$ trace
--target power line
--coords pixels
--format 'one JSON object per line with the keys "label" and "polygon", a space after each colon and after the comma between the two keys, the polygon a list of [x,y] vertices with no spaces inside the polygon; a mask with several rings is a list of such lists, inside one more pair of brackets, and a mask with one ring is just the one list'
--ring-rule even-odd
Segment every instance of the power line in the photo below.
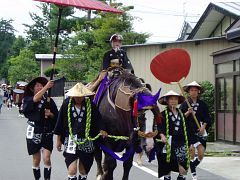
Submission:
{"label": "power line", "polygon": [[132,10],[130,11],[134,13],[149,14],[156,14],[170,16],[177,16],[186,17],[184,16],[189,17],[198,17],[201,15],[196,15],[186,14],[188,15],[181,13],[174,13],[160,12],[147,11],[143,10]]}
{"label": "power line", "polygon": [[[145,9],[152,9],[150,10],[142,10],[136,9],[136,10],[134,9],[130,11],[135,12],[143,13],[154,14],[168,15],[177,16],[186,16],[186,13],[188,17],[198,17],[201,15],[199,14],[195,14],[191,13],[191,14],[185,12],[185,10],[183,10],[183,12],[176,11],[170,10],[165,10],[154,7],[149,6],[140,4],[138,3],[133,2],[132,5],[135,7],[141,7]],[[155,10],[156,11],[151,11],[151,10]]]}
{"label": "power line", "polygon": [[144,5],[137,4],[133,4],[134,7],[135,5],[138,6],[150,9],[152,9],[163,12],[174,13],[180,13],[177,11],[165,10],[157,8]]}

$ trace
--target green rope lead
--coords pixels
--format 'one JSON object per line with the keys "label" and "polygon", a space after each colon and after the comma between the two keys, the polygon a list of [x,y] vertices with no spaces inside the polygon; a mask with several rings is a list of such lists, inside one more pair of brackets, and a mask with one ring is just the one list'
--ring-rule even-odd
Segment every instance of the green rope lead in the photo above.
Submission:
{"label": "green rope lead", "polygon": [[86,98],[87,113],[86,128],[85,132],[85,136],[86,138],[90,136],[89,135],[91,124],[91,105],[89,97]]}
{"label": "green rope lead", "polygon": [[[181,118],[183,122],[184,135],[186,144],[187,154],[187,169],[190,165],[190,155],[188,145],[188,140],[186,126],[185,119],[181,110],[179,108],[179,112],[181,116]],[[166,132],[167,140],[169,139],[169,118],[167,108],[165,109],[166,119]],[[166,160],[169,164],[170,160],[171,154],[171,147],[169,143],[167,142],[166,145],[167,149],[166,147],[167,155]]]}
{"label": "green rope lead", "polygon": [[186,143],[187,153],[187,169],[190,165],[190,154],[188,146],[189,145],[188,140],[187,134],[186,125],[185,119],[181,110],[179,109],[180,114],[183,121],[184,134]]}
{"label": "green rope lead", "polygon": [[[72,98],[70,98],[68,105],[68,112],[67,110],[68,116],[68,125],[70,137],[73,142],[78,145],[82,145],[83,144],[87,142],[85,141],[93,141],[99,138],[101,135],[100,133],[93,138],[92,139],[89,135],[91,122],[91,105],[90,100],[87,96],[86,100],[87,112],[86,126],[85,133],[85,139],[82,141],[75,140],[73,135],[71,123],[71,115],[70,117],[71,112]],[[122,136],[118,136],[108,135],[109,138],[112,138],[116,140],[116,141],[121,140],[128,140],[129,138],[130,137]]]}
{"label": "green rope lead", "polygon": [[86,124],[85,135],[85,139],[82,141],[75,140],[73,134],[71,124],[71,118],[70,114],[72,99],[70,98],[68,106],[68,122],[69,132],[70,136],[74,143],[78,145],[82,145],[83,144],[87,142],[85,141],[93,141],[99,138],[101,134],[100,133],[93,138],[92,139],[89,135],[91,122],[91,105],[90,100],[87,96],[86,100],[87,116]]}
{"label": "green rope lead", "polygon": [[171,146],[168,142],[169,138],[169,117],[167,108],[165,109],[166,121],[166,139],[167,137],[166,149],[167,155],[166,160],[169,164],[170,163],[171,151]]}
{"label": "green rope lead", "polygon": [[157,138],[156,141],[157,142],[162,142],[162,140]]}
{"label": "green rope lead", "polygon": [[120,136],[108,135],[109,138],[112,138],[116,140],[114,141],[123,140],[128,140],[130,138],[125,136]]}

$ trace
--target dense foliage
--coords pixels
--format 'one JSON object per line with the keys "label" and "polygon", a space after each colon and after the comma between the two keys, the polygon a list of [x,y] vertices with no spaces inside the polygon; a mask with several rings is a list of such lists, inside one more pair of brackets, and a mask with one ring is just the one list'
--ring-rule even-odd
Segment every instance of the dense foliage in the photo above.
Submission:
{"label": "dense foliage", "polygon": [[[144,43],[149,36],[147,33],[135,33],[132,26],[134,18],[127,13],[134,7],[127,7],[120,3],[114,3],[114,0],[109,3],[115,7],[124,11],[123,15],[96,11],[82,10],[79,16],[75,13],[80,11],[70,7],[64,8],[61,20],[61,23],[57,53],[61,54],[65,57],[56,61],[58,76],[65,76],[67,80],[74,81],[79,80],[87,82],[95,78],[99,71],[103,55],[110,47],[109,43],[107,41],[112,34],[117,33],[121,33],[124,38],[124,44]],[[4,78],[8,82],[14,85],[14,83],[20,80],[28,80],[35,76],[40,75],[40,66],[35,59],[35,54],[52,54],[53,49],[56,36],[56,31],[58,15],[58,7],[54,5],[45,3],[41,3],[39,7],[42,13],[41,15],[36,14],[35,12],[29,13],[34,23],[30,25],[25,23],[25,29],[26,37],[15,37],[15,31],[12,25],[12,20],[1,20],[0,23],[0,79]],[[45,72],[49,74],[49,69]]]}
{"label": "dense foliage", "polygon": [[8,80],[13,84],[14,84],[18,81],[29,81],[35,77],[39,76],[40,72],[39,67],[39,62],[36,61],[32,52],[28,50],[21,50],[19,56],[13,57],[8,60],[9,67],[8,74]]}
{"label": "dense foliage", "polygon": [[201,100],[202,100],[207,104],[209,111],[210,116],[212,121],[211,125],[208,130],[209,132],[208,141],[214,141],[214,132],[215,128],[214,125],[215,115],[214,102],[215,104],[214,97],[214,88],[213,84],[212,84],[208,81],[203,81],[199,84],[203,87],[204,91],[201,95]]}

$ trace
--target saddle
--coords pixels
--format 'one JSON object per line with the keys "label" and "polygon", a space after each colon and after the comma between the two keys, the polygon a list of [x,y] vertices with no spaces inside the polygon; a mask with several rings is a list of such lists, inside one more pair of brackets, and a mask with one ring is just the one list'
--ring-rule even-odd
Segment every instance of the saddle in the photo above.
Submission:
{"label": "saddle", "polygon": [[[125,82],[121,84],[116,93],[114,93],[115,90],[111,88],[112,83],[118,81],[117,77],[124,72],[124,69],[120,68],[115,68],[113,69],[109,69],[108,73],[104,79],[101,83],[97,90],[94,101],[95,101],[97,105],[101,99],[102,93],[105,91],[107,91],[107,98],[110,105],[115,109],[116,107],[124,111],[131,111],[131,109],[130,98],[136,93],[143,90],[141,88],[133,90],[131,90],[130,86],[124,84]],[[94,89],[90,86],[97,83],[95,83],[94,82],[87,87]]]}
{"label": "saddle", "polygon": [[122,85],[121,86],[117,91],[116,97],[115,100],[115,106],[125,111],[129,111],[131,110],[130,99],[134,92],[131,89],[130,91],[130,86],[126,86]]}

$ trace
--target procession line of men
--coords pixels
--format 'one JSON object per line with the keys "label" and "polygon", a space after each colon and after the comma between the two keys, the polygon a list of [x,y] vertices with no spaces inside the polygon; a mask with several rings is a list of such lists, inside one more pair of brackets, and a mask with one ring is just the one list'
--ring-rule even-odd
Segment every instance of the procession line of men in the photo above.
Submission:
{"label": "procession line of men", "polygon": [[[32,156],[33,162],[33,173],[36,180],[39,180],[41,176],[40,165],[41,159],[43,159],[44,167],[44,179],[49,180],[51,177],[52,164],[51,159],[51,155],[53,148],[53,134],[57,135],[56,147],[59,152],[63,150],[68,176],[68,180],[86,180],[91,167],[93,163],[94,152],[96,141],[86,140],[89,137],[94,137],[100,134],[103,139],[108,136],[105,125],[97,108],[93,101],[94,94],[91,90],[96,88],[106,74],[100,75],[96,82],[90,85],[86,86],[79,82],[69,90],[66,98],[63,102],[59,111],[55,103],[52,98],[47,97],[47,91],[54,86],[54,82],[43,77],[37,77],[27,84],[25,91],[23,102],[23,112],[28,121],[28,125],[26,135],[28,154]],[[159,99],[159,103],[167,106],[161,114],[161,122],[157,126],[159,134],[156,138],[160,138],[161,142],[155,141],[155,148],[157,153],[158,167],[158,174],[159,178],[163,176],[165,180],[171,179],[171,171],[179,172],[178,180],[184,179],[189,167],[192,173],[193,179],[197,179],[196,168],[203,159],[206,146],[205,131],[211,122],[206,104],[198,98],[203,91],[202,87],[195,81],[183,87],[189,95],[189,100],[191,107],[188,107],[184,97],[173,91],[168,92]],[[129,69],[133,73],[133,69],[125,51],[121,49],[122,36],[115,34],[110,39],[112,49],[104,55],[102,70],[108,74],[108,76],[115,76],[119,75],[119,71],[111,71],[115,68]],[[201,125],[200,130],[192,117],[195,116]],[[195,149],[197,149],[198,157],[195,159]]]}
{"label": "procession line of men", "polygon": [[[78,179],[87,179],[87,175],[93,163],[93,154],[95,145],[94,141],[83,142],[86,137],[86,130],[91,138],[100,133],[103,138],[107,137],[107,133],[99,111],[92,101],[94,93],[81,83],[77,83],[67,94],[68,98],[64,100],[59,112],[54,101],[47,102],[46,91],[53,86],[53,81],[49,81],[42,77],[38,77],[30,82],[26,88],[23,107],[23,111],[26,118],[28,118],[28,126],[26,136],[28,152],[33,158],[33,172],[35,179],[40,179],[41,175],[40,170],[40,166],[41,156],[43,156],[44,166],[44,179],[50,179],[51,171],[51,153],[53,149],[53,134],[57,134],[57,139],[56,146],[58,151],[62,151],[65,158],[65,162],[68,170],[68,180],[77,179],[77,167],[79,167],[79,175]],[[164,95],[159,99],[159,103],[167,107],[161,112],[162,118],[161,122],[158,126],[159,135],[156,137],[161,139],[161,142],[155,142],[155,146],[157,150],[158,170],[159,177],[164,176],[164,179],[171,179],[170,173],[173,171],[179,172],[178,180],[184,179],[190,165],[193,179],[197,179],[196,172],[196,168],[203,158],[206,145],[206,140],[203,136],[206,130],[206,126],[210,124],[210,120],[206,104],[197,97],[202,91],[201,86],[195,82],[185,85],[185,89],[189,94],[189,99],[192,107],[188,108],[183,97],[174,91],[170,91]],[[202,125],[200,130],[196,125],[192,115],[193,111]],[[198,151],[198,157],[195,159],[195,147]],[[91,129],[86,128],[89,122]],[[61,148],[64,144],[64,149]],[[180,108],[177,107],[181,104]]]}

